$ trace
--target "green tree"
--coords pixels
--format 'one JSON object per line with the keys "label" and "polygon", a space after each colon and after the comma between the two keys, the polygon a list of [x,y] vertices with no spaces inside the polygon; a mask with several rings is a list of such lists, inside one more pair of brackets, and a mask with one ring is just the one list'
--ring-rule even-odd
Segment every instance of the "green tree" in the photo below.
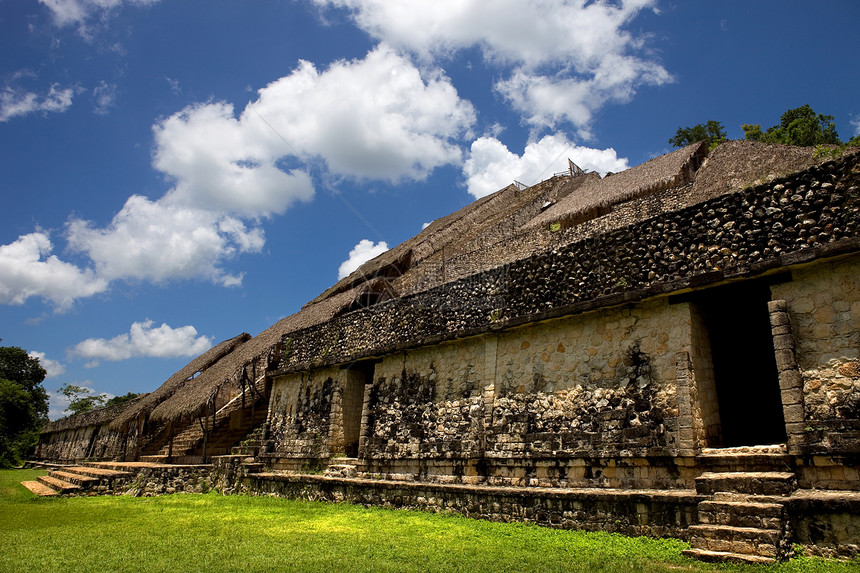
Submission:
{"label": "green tree", "polygon": [[25,350],[15,347],[0,347],[0,467],[9,467],[22,461],[30,452],[37,442],[40,429],[47,422],[48,404],[48,396],[41,384],[46,375],[37,358],[30,357]]}
{"label": "green tree", "polygon": [[77,414],[89,411],[104,406],[107,399],[106,394],[94,394],[92,389],[71,384],[64,384],[59,390],[70,402],[65,411]]}
{"label": "green tree", "polygon": [[121,396],[115,396],[111,398],[106,401],[105,406],[112,406],[125,403],[130,401],[136,398],[141,395],[138,393],[129,392],[125,395]]}
{"label": "green tree", "polygon": [[746,124],[742,125],[746,140],[799,146],[838,145],[842,144],[838,136],[832,115],[817,114],[807,103],[800,107],[786,111],[781,117],[780,124],[763,131],[760,124]]}
{"label": "green tree", "polygon": [[675,136],[669,140],[670,144],[676,147],[683,147],[701,141],[707,141],[711,150],[722,142],[726,140],[726,132],[723,125],[719,122],[713,120],[709,120],[704,124],[698,124],[692,127],[679,127],[676,132]]}

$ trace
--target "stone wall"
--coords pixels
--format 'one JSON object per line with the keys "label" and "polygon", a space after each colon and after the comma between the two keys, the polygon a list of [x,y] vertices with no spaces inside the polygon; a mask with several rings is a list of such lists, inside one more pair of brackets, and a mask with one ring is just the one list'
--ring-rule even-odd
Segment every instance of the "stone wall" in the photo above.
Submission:
{"label": "stone wall", "polygon": [[330,435],[333,402],[339,397],[344,370],[330,368],[308,373],[299,373],[276,379],[273,386],[269,404],[268,420],[270,436],[274,443],[273,457],[297,459],[303,463],[308,460],[316,460],[329,457],[333,451]]}
{"label": "stone wall", "polygon": [[628,307],[591,313],[517,329],[499,335],[496,388],[492,427],[488,440],[488,455],[495,457],[599,457],[664,456],[676,452],[677,406],[675,396],[675,351],[690,349],[690,318],[688,305],[668,305],[666,299]]}
{"label": "stone wall", "polygon": [[696,523],[698,496],[689,492],[635,492],[588,490],[565,491],[530,488],[494,488],[462,485],[390,483],[311,476],[256,474],[243,479],[245,492],[257,495],[274,495],[295,499],[336,502],[347,502],[381,507],[455,513],[469,517],[495,521],[531,523],[558,528],[611,532],[632,535],[687,538],[687,527]]}
{"label": "stone wall", "polygon": [[456,343],[418,349],[385,357],[375,370],[373,383],[369,393],[368,414],[362,455],[376,459],[421,458],[433,457],[470,458],[483,455],[484,407],[483,394],[486,383],[484,339],[474,338]]}
{"label": "stone wall", "polygon": [[122,456],[126,438],[125,434],[109,431],[107,422],[102,424],[68,428],[64,430],[43,434],[40,438],[40,442],[35,455],[38,459],[73,462],[85,459],[117,459]]}
{"label": "stone wall", "polygon": [[[359,455],[366,475],[404,480],[565,487],[692,487],[695,474],[690,457],[695,448],[694,436],[680,436],[681,416],[676,395],[677,352],[692,353],[692,304],[670,304],[665,297],[639,304],[589,313],[390,354],[376,364],[365,390]],[[275,443],[272,455],[283,470],[314,466],[339,453],[337,446],[344,432],[343,387],[356,370],[327,368],[312,372],[287,374],[275,379],[269,413],[271,436]],[[686,425],[693,427],[692,412],[686,412]],[[678,457],[683,445],[687,458]],[[285,459],[296,460],[292,468]]]}
{"label": "stone wall", "polygon": [[791,329],[795,342],[796,363],[802,377],[803,402],[805,423],[805,452],[812,454],[835,454],[860,453],[860,258],[853,257],[820,264],[793,271],[793,281],[771,287],[775,298],[784,299],[791,322]]}

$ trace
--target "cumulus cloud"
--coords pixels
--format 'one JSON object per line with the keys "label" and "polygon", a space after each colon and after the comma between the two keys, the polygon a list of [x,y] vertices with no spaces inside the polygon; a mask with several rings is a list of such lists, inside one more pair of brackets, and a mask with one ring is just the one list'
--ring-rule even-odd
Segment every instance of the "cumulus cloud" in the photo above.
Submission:
{"label": "cumulus cloud", "polygon": [[507,186],[516,180],[529,185],[539,182],[556,172],[566,171],[568,167],[567,159],[571,159],[582,168],[604,174],[608,171],[617,172],[628,168],[627,159],[617,157],[615,150],[611,148],[602,150],[579,146],[571,142],[563,134],[547,135],[527,145],[522,156],[517,155],[509,150],[503,143],[492,137],[481,137],[472,144],[470,157],[466,161],[463,168],[463,173],[467,180],[468,192],[476,198],[480,198]]}
{"label": "cumulus cloud", "polygon": [[32,358],[35,358],[39,360],[40,364],[46,371],[46,377],[49,378],[55,377],[65,373],[65,366],[60,362],[47,358],[44,352],[32,351],[27,354]]}
{"label": "cumulus cloud", "polygon": [[87,366],[94,366],[99,360],[120,361],[135,357],[154,357],[169,358],[185,356],[197,356],[212,347],[212,338],[203,336],[197,336],[197,330],[192,326],[183,326],[175,329],[166,324],[156,327],[151,320],[133,323],[128,334],[119,335],[111,339],[93,338],[82,341],[69,350],[69,355],[92,360]]}
{"label": "cumulus cloud", "polygon": [[625,103],[633,97],[637,84],[661,85],[671,80],[668,72],[654,63],[616,56],[607,56],[593,75],[584,77],[543,76],[522,70],[517,71],[509,78],[497,83],[496,88],[522,116],[525,122],[536,127],[555,127],[566,121],[578,127],[579,135],[588,138],[592,137],[589,128],[594,112],[610,101]]}
{"label": "cumulus cloud", "polygon": [[248,106],[242,117],[243,123],[267,136],[259,139],[284,153],[284,143],[272,135],[270,127],[256,117],[262,118],[285,138],[293,150],[302,155],[321,158],[333,173],[351,177],[389,180],[422,179],[434,168],[461,161],[461,152],[455,141],[466,135],[475,121],[475,110],[468,101],[460,99],[449,79],[437,71],[430,72],[427,81],[413,64],[383,43],[361,60],[339,61],[321,73],[309,62],[303,61],[293,73],[270,84],[259,91],[259,100]]}
{"label": "cumulus cloud", "polygon": [[387,251],[389,248],[385,240],[375,244],[372,240],[363,239],[350,251],[348,259],[341,263],[338,270],[338,280],[343,279],[360,267],[364,263]]}
{"label": "cumulus cloud", "polygon": [[123,208],[105,229],[97,229],[89,222],[74,218],[68,225],[68,239],[70,247],[85,253],[93,260],[98,276],[105,280],[134,279],[162,282],[173,279],[188,279],[203,278],[225,286],[234,286],[241,283],[241,276],[226,273],[219,265],[239,253],[259,252],[264,243],[263,231],[257,227],[248,228],[243,222],[233,217],[195,208],[172,205],[135,195],[129,198]]}
{"label": "cumulus cloud", "polygon": [[75,90],[71,88],[60,88],[58,84],[52,84],[49,89],[48,93],[42,96],[35,93],[10,86],[6,86],[0,93],[0,122],[6,122],[15,117],[42,112],[49,112],[60,113],[64,112],[71,106]]}
{"label": "cumulus cloud", "polygon": [[[510,70],[511,74],[500,79],[496,88],[536,127],[551,127],[560,121],[569,121],[587,133],[587,128],[594,111],[610,100],[626,101],[640,84],[663,84],[671,79],[663,67],[647,57],[644,37],[632,35],[627,29],[632,20],[645,9],[654,9],[657,0],[629,0],[617,3],[568,0],[444,0],[402,3],[385,0],[314,0],[318,6],[345,8],[359,27],[395,48],[417,54],[424,60],[448,56],[458,50],[478,45],[487,61]],[[539,84],[529,90],[530,83]]]}
{"label": "cumulus cloud", "polygon": [[75,299],[92,296],[107,289],[108,281],[98,276],[90,269],[82,270],[73,264],[62,261],[51,253],[53,246],[47,233],[35,232],[30,234],[21,236],[13,243],[6,245],[0,245],[0,303],[13,304],[22,304],[31,297],[38,297],[50,301],[61,310],[68,309]]}

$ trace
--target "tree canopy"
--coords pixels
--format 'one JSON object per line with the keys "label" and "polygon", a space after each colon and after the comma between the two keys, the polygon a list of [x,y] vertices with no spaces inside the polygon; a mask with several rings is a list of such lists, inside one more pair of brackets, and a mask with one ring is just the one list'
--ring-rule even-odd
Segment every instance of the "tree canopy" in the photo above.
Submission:
{"label": "tree canopy", "polygon": [[115,396],[109,399],[105,402],[105,406],[107,407],[125,403],[130,401],[136,398],[141,395],[138,393],[129,392],[125,395],[121,396]]}
{"label": "tree canopy", "polygon": [[676,132],[675,136],[668,140],[670,144],[676,147],[683,147],[703,140],[709,142],[709,149],[712,149],[721,142],[726,140],[726,132],[723,125],[719,121],[710,120],[703,124],[698,124],[691,127],[679,127]]}
{"label": "tree canopy", "polygon": [[48,406],[48,396],[41,384],[47,374],[37,358],[30,357],[25,350],[17,347],[0,347],[0,467],[7,467],[17,464],[25,458],[37,441],[39,430],[47,422]]}
{"label": "tree canopy", "polygon": [[104,406],[107,399],[106,394],[96,394],[89,388],[71,384],[65,384],[59,388],[59,392],[69,400],[69,406],[64,410],[73,414],[77,414],[89,411]]}
{"label": "tree canopy", "polygon": [[780,124],[763,131],[760,124],[744,124],[742,128],[747,140],[800,146],[832,145],[841,145],[842,143],[838,136],[832,115],[817,114],[807,103],[802,106],[786,111],[781,117]]}

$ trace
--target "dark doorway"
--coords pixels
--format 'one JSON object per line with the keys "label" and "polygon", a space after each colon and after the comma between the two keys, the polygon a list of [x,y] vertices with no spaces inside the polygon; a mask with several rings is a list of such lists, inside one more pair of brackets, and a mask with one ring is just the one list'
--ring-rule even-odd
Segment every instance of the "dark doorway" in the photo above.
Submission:
{"label": "dark doorway", "polygon": [[364,390],[366,385],[372,383],[373,379],[376,361],[368,360],[351,364],[347,369],[342,397],[343,432],[344,436],[344,452],[346,456],[354,458],[358,456],[362,414],[364,398]]}
{"label": "dark doorway", "polygon": [[741,283],[718,287],[696,294],[696,300],[703,316],[710,341],[722,434],[723,447],[781,444],[787,440],[767,302],[771,299],[769,283],[764,281],[746,281]]}

